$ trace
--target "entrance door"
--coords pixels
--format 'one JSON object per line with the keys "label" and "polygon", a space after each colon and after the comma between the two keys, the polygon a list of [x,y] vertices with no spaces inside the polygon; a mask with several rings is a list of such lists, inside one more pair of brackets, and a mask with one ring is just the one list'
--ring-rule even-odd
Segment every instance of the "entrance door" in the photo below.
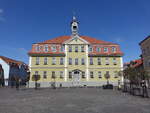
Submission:
{"label": "entrance door", "polygon": [[73,76],[73,86],[78,86],[79,85],[80,77],[80,72],[78,71],[74,71]]}

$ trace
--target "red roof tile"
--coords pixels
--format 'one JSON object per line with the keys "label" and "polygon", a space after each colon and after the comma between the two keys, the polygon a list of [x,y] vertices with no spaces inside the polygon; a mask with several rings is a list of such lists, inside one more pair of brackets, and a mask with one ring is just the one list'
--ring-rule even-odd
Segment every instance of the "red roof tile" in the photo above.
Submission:
{"label": "red roof tile", "polygon": [[[70,36],[61,36],[56,38],[48,40],[47,40],[43,42],[40,42],[43,43],[49,43],[54,44],[52,43],[56,44],[56,43],[60,44],[66,41],[72,37]],[[113,44],[114,46],[114,43],[108,42],[101,40],[97,40],[97,39],[86,36],[80,36],[80,38],[81,38],[92,44]],[[115,45],[116,45],[116,44],[115,43]],[[40,43],[39,43],[39,44],[40,44]]]}
{"label": "red roof tile", "polygon": [[23,62],[14,60],[3,56],[0,56],[0,58],[6,62],[7,64],[14,63],[19,65],[24,63]]}

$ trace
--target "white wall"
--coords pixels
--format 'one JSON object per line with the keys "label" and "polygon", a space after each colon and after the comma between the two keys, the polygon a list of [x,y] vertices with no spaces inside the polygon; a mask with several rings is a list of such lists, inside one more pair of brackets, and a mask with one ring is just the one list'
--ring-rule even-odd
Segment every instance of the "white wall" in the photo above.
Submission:
{"label": "white wall", "polygon": [[[10,68],[8,64],[0,58],[0,64],[1,64],[4,71],[4,79],[8,79],[9,77],[9,72]],[[6,80],[5,85],[8,85],[8,82]]]}

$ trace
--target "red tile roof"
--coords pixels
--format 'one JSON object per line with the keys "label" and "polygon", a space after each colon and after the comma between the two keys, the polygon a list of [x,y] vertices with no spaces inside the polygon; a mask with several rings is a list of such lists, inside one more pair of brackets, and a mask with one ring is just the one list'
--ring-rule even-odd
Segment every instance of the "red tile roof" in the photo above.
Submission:
{"label": "red tile roof", "polygon": [[0,56],[0,58],[8,64],[14,63],[18,65],[23,64],[23,62],[15,60],[2,56]]}
{"label": "red tile roof", "polygon": [[[38,44],[45,43],[43,44],[47,43],[54,44],[52,43],[56,44],[60,44],[68,40],[69,39],[71,39],[71,36],[61,36],[56,38],[48,40],[47,40],[43,42],[42,42]],[[101,40],[97,40],[96,38],[92,38],[87,36],[80,36],[80,38],[81,38],[92,44],[113,44],[114,46],[114,43],[108,42]],[[116,43],[115,45],[117,45]]]}
{"label": "red tile roof", "polygon": [[138,60],[134,60],[130,62],[124,63],[124,67],[126,65],[132,65],[130,66],[135,68],[140,66],[143,65],[143,60],[141,59],[136,59]]}
{"label": "red tile roof", "polygon": [[139,59],[132,61],[136,63],[133,65],[133,67],[137,67],[143,64],[143,63],[142,59]]}

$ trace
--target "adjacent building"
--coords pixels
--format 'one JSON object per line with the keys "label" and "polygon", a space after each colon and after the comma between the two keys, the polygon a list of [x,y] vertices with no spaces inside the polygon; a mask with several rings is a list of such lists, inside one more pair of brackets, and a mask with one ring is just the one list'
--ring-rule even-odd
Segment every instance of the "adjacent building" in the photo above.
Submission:
{"label": "adjacent building", "polygon": [[139,43],[140,47],[141,47],[142,55],[141,55],[143,59],[144,70],[145,69],[150,75],[150,36],[147,37],[142,41]]}
{"label": "adjacent building", "polygon": [[118,85],[118,81],[123,80],[123,78],[119,76],[118,77],[118,72],[122,71],[123,69],[123,63],[122,58],[123,54],[118,44],[113,43],[101,40],[87,36],[82,36],[78,34],[78,22],[74,16],[73,19],[71,23],[71,30],[72,34],[69,36],[62,36],[41,42],[32,44],[32,49],[28,52],[29,58],[29,66],[31,74],[30,77],[30,87],[34,87],[35,83],[33,79],[33,75],[40,75],[40,80],[37,82],[39,83],[41,87],[50,87],[53,82],[55,82],[56,86],[68,87],[77,86],[100,86],[107,83],[107,81],[105,77],[106,73],[110,75],[109,82],[113,84],[114,85]]}
{"label": "adjacent building", "polygon": [[4,77],[0,79],[4,80],[0,82],[3,82],[3,86],[7,86],[12,84],[13,83],[15,82],[11,80],[13,79],[12,78],[16,76],[20,77],[21,79],[25,79],[27,75],[28,67],[26,64],[20,61],[19,61],[9,58],[2,56],[0,56],[0,63],[1,77]]}

